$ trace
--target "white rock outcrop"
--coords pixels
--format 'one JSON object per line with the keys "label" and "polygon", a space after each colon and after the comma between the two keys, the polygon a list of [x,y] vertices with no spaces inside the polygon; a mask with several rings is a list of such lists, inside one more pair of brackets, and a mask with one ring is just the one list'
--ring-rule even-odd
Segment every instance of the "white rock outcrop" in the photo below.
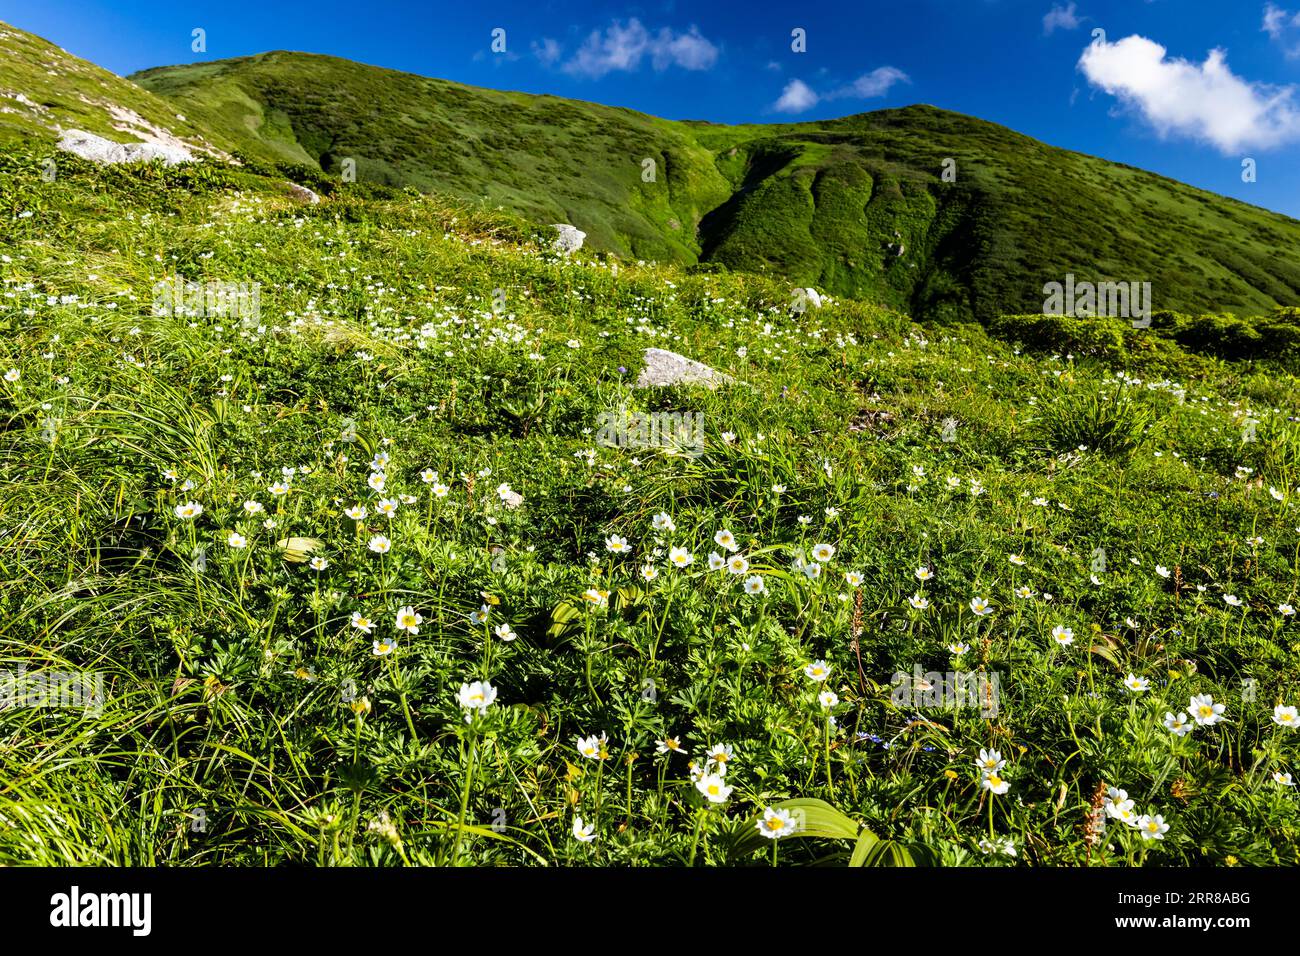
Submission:
{"label": "white rock outcrop", "polygon": [[147,162],[159,158],[168,166],[195,161],[193,153],[182,145],[146,142],[125,144],[115,142],[82,130],[69,129],[63,131],[58,142],[58,148],[99,164],[115,164],[133,162]]}
{"label": "white rock outcrop", "polygon": [[581,248],[586,237],[586,233],[569,224],[553,224],[553,228],[557,229],[558,234],[552,245],[552,249],[556,252],[563,255],[569,255]]}
{"label": "white rock outcrop", "polygon": [[704,364],[668,350],[648,347],[645,351],[646,364],[635,383],[637,388],[683,384],[702,384],[712,387],[732,381],[731,377]]}

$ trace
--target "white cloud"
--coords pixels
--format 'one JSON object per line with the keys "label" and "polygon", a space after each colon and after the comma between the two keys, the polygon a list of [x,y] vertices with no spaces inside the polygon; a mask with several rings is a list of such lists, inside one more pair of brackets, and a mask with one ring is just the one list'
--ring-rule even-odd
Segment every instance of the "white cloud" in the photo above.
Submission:
{"label": "white cloud", "polygon": [[1058,29],[1071,30],[1077,29],[1081,24],[1083,19],[1077,15],[1077,6],[1075,2],[1071,2],[1066,5],[1056,4],[1043,18],[1043,30],[1045,35],[1050,35]]}
{"label": "white cloud", "polygon": [[1223,49],[1212,50],[1201,65],[1181,58],[1168,58],[1166,48],[1148,38],[1133,35],[1112,43],[1098,40],[1085,49],[1078,64],[1090,83],[1116,97],[1139,114],[1163,136],[1175,135],[1208,142],[1227,155],[1252,147],[1267,148],[1300,138],[1300,112],[1292,102],[1293,87],[1275,87],[1245,80],[1231,72]]}
{"label": "white cloud", "polygon": [[794,79],[787,83],[781,95],[773,106],[774,111],[788,113],[800,113],[812,108],[819,100],[819,95],[800,79]]}
{"label": "white cloud", "polygon": [[1300,12],[1294,13],[1281,8],[1270,2],[1266,5],[1261,29],[1273,39],[1286,47],[1286,55],[1290,58],[1300,58]]}
{"label": "white cloud", "polygon": [[895,84],[911,82],[909,76],[901,70],[891,66],[883,66],[859,77],[851,83],[820,94],[801,80],[794,79],[787,83],[781,95],[773,106],[776,112],[797,113],[805,112],[820,102],[849,98],[866,99],[884,96]]}
{"label": "white cloud", "polygon": [[1265,8],[1262,30],[1267,33],[1274,39],[1280,39],[1287,26],[1300,25],[1300,14],[1294,15],[1272,3],[1268,3]]}
{"label": "white cloud", "polygon": [[586,39],[573,57],[561,66],[562,71],[575,75],[598,78],[615,71],[631,72],[638,69],[647,58],[657,72],[674,66],[693,71],[710,69],[717,60],[720,50],[693,26],[685,32],[677,33],[665,26],[653,34],[634,17],[625,24],[616,21],[603,31],[595,29]]}
{"label": "white cloud", "polygon": [[534,55],[544,66],[551,66],[558,62],[562,54],[562,48],[559,42],[551,38],[544,38],[539,42],[534,40],[530,46]]}
{"label": "white cloud", "polygon": [[902,71],[891,66],[884,66],[860,77],[851,84],[832,93],[827,98],[855,97],[860,98],[873,98],[885,95],[896,84],[902,82],[910,82],[910,78]]}

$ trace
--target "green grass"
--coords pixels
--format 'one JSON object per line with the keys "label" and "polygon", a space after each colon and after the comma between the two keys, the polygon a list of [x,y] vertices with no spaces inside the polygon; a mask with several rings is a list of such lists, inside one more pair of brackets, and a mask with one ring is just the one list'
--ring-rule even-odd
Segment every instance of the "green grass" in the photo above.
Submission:
{"label": "green grass", "polygon": [[[548,253],[527,224],[477,204],[321,179],[322,204],[298,205],[283,191],[284,167],[96,168],[67,157],[53,183],[40,177],[46,144],[0,148],[0,369],[17,372],[0,380],[0,670],[93,672],[104,677],[103,710],[0,709],[0,864],[801,865],[817,861],[962,865],[1268,865],[1300,863],[1300,807],[1274,774],[1297,773],[1300,733],[1274,722],[1274,707],[1295,704],[1300,641],[1278,605],[1298,603],[1300,431],[1288,417],[1300,390],[1284,359],[1241,359],[1186,331],[1229,319],[1172,317],[1145,330],[1014,322],[995,339],[979,326],[930,323],[858,300],[792,315],[787,280]],[[698,458],[595,444],[602,413],[619,408],[702,414],[706,452]],[[191,280],[261,283],[257,320],[151,315],[155,283],[177,274]],[[890,677],[914,669],[998,675],[997,714],[897,702]],[[669,347],[733,375],[734,386],[633,390],[645,347]],[[1088,815],[1108,786],[1126,789],[1138,813],[1162,814],[1170,830],[1155,841],[1115,820],[1092,842]],[[689,775],[717,744],[731,745],[725,802],[707,803]],[[1226,705],[1225,719],[1177,738],[1162,723],[1200,693]],[[486,678],[498,692],[484,717],[465,722],[458,688]],[[707,568],[725,528],[751,567],[745,575]],[[785,805],[801,830],[773,843],[756,831],[759,815]],[[982,749],[1000,751],[1009,791],[992,796],[974,764]],[[815,578],[798,569],[822,542],[835,548]],[[604,733],[603,759],[581,756],[576,740]],[[393,622],[406,605],[423,616],[416,635]],[[665,737],[678,737],[691,756],[655,753]],[[387,480],[381,496],[367,482],[377,454]],[[575,816],[595,826],[595,843],[573,838]],[[922,216],[925,191],[892,200]],[[667,561],[674,546],[696,556],[685,570]],[[352,626],[354,611],[375,620],[373,636]],[[497,490],[504,482],[524,500],[511,509]],[[375,513],[382,496],[398,501],[393,518]],[[830,665],[824,683],[805,676],[816,661]],[[1139,694],[1122,686],[1130,673],[1151,683]],[[765,584],[757,597],[740,587],[753,574]]]}

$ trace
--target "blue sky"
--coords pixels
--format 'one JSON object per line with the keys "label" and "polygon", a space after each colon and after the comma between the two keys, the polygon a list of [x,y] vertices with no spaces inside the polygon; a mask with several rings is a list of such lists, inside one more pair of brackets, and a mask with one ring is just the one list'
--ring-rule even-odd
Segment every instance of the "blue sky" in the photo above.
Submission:
{"label": "blue sky", "polygon": [[[1049,143],[1127,163],[1300,218],[1300,0],[913,0],[801,3],[588,3],[407,0],[220,0],[0,0],[0,17],[122,75],[151,66],[291,49],[329,54],[471,84],[592,100],[668,117],[743,123],[829,117],[913,103],[928,103],[997,122]],[[206,30],[206,53],[191,50],[193,29]],[[1256,182],[1242,182],[1242,160],[1256,160]],[[504,30],[504,52],[493,52],[493,30]],[[795,53],[795,29],[804,30],[805,51]]]}

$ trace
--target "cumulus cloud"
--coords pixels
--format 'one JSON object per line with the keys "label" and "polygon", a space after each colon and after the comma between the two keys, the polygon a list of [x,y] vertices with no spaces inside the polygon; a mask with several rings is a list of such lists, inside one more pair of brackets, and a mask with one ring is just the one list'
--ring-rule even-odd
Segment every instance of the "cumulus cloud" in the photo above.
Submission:
{"label": "cumulus cloud", "polygon": [[819,100],[818,94],[800,79],[793,79],[787,83],[781,95],[773,106],[774,111],[786,113],[800,113],[812,108]]}
{"label": "cumulus cloud", "polygon": [[[616,71],[633,72],[648,60],[654,70],[661,71],[674,67],[694,71],[710,69],[719,57],[719,48],[701,34],[695,26],[684,32],[676,32],[666,26],[652,33],[635,17],[624,23],[615,20],[607,29],[592,31],[573,56],[559,66],[563,71],[578,76],[599,78]],[[558,44],[551,40],[544,40],[541,49],[556,51],[552,63],[559,60]]]}
{"label": "cumulus cloud", "polygon": [[911,82],[909,76],[901,70],[891,66],[883,66],[859,77],[851,83],[819,94],[801,80],[794,79],[787,83],[781,95],[773,105],[774,111],[788,113],[799,113],[807,111],[820,102],[847,98],[867,99],[885,96],[895,84]]}
{"label": "cumulus cloud", "polygon": [[1084,50],[1078,65],[1091,84],[1116,97],[1141,116],[1162,136],[1180,136],[1206,142],[1228,155],[1250,148],[1267,148],[1300,139],[1300,113],[1292,99],[1294,87],[1278,87],[1248,81],[1231,72],[1223,49],[1212,50],[1202,64],[1168,56],[1166,48],[1148,38],[1133,35],[1112,43],[1098,40]]}
{"label": "cumulus cloud", "polygon": [[1043,17],[1043,30],[1045,35],[1049,35],[1059,29],[1068,30],[1078,29],[1084,19],[1078,16],[1076,3],[1071,2],[1065,5],[1057,4]]}

